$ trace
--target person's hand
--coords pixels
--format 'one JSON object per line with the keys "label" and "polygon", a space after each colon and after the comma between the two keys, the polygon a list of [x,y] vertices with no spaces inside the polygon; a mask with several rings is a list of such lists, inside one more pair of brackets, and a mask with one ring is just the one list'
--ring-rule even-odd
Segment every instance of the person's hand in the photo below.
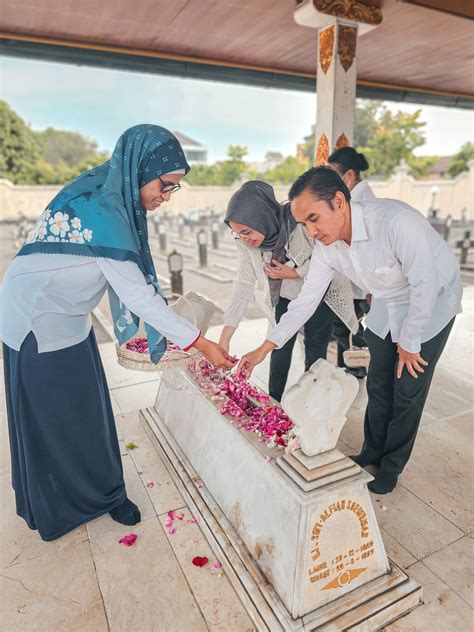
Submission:
{"label": "person's hand", "polygon": [[230,369],[234,366],[235,362],[224,348],[218,344],[207,339],[201,336],[194,344],[193,346],[201,352],[211,364],[217,368]]}
{"label": "person's hand", "polygon": [[276,260],[272,260],[272,266],[266,266],[263,268],[267,276],[273,279],[295,279],[300,278],[296,270]]}
{"label": "person's hand", "polygon": [[405,350],[397,343],[397,351],[399,358],[397,368],[397,378],[400,379],[405,366],[411,376],[416,379],[418,378],[416,371],[420,373],[424,373],[423,366],[428,366],[428,362],[423,359],[419,353],[411,353]]}
{"label": "person's hand", "polygon": [[237,368],[237,373],[245,372],[246,377],[250,377],[255,366],[264,360],[268,353],[277,347],[275,344],[267,340],[256,349],[244,355],[241,359]]}

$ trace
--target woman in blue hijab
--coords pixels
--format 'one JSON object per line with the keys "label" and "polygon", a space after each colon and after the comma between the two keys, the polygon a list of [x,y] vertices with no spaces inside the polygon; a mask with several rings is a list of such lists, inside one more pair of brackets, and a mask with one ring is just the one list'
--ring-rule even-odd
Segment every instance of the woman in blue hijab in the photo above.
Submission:
{"label": "woman in blue hijab", "polygon": [[12,466],[12,484],[15,491],[17,513],[45,540],[53,540],[82,524],[106,513],[122,524],[133,525],[140,521],[139,508],[127,498],[113,413],[105,375],[91,323],[91,313],[108,289],[115,333],[121,345],[136,334],[141,318],[144,322],[152,362],[158,362],[166,350],[167,338],[182,348],[196,347],[216,366],[230,368],[232,363],[227,353],[218,345],[203,338],[195,327],[168,307],[158,282],[148,242],[147,211],[154,211],[180,187],[180,180],[190,170],[180,144],[168,130],[154,125],[138,125],[126,131],[118,141],[110,160],[98,167],[84,173],[63,188],[49,204],[3,278],[0,306],[0,336],[3,340],[6,394]]}

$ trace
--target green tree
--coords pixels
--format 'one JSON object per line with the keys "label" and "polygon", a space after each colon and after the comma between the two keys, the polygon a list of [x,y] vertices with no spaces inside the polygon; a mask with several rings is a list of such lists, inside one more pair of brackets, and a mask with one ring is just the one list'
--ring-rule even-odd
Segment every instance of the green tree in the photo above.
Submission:
{"label": "green tree", "polygon": [[[393,115],[381,101],[358,101],[356,106],[355,119],[354,146],[359,151],[363,152],[368,159],[370,167],[368,175],[379,174],[388,178],[402,159],[409,165],[411,174],[416,178],[420,178],[427,174],[429,167],[435,162],[435,158],[414,156],[413,152],[425,143],[424,129],[425,123],[420,120],[421,110],[408,114],[400,111]],[[313,163],[314,157],[314,126],[312,133],[305,138],[303,149],[304,155]]]}
{"label": "green tree", "polygon": [[230,161],[235,162],[243,162],[244,157],[248,154],[248,149],[246,146],[236,145],[229,145],[227,151],[227,155]]}
{"label": "green tree", "polygon": [[216,169],[215,165],[199,164],[192,166],[191,170],[186,176],[185,180],[187,184],[198,186],[210,186],[215,185],[216,181]]}
{"label": "green tree", "polygon": [[367,175],[380,174],[387,178],[391,175],[395,167],[403,160],[410,166],[412,174],[420,176],[425,174],[429,165],[425,159],[421,159],[413,155],[414,150],[422,146],[426,142],[423,130],[425,123],[419,120],[421,109],[411,114],[400,111],[394,114],[385,109],[380,118],[375,133],[369,138],[367,145],[357,148],[365,154],[370,166]]}
{"label": "green tree", "polygon": [[55,165],[62,161],[68,166],[72,167],[98,154],[98,146],[96,142],[81,135],[80,133],[60,130],[49,127],[43,131],[34,132],[41,147],[43,158],[49,163]]}
{"label": "green tree", "polygon": [[236,145],[229,145],[227,152],[228,160],[222,161],[215,164],[215,185],[230,186],[243,177],[248,168],[247,165],[243,159],[248,153],[247,147]]}
{"label": "green tree", "polygon": [[97,152],[97,144],[78,133],[72,132],[66,132],[49,128],[43,132],[37,132],[31,129],[17,113],[4,101],[0,101],[0,177],[6,178],[16,184],[63,184],[71,180],[84,171],[105,162],[108,158],[107,152]]}
{"label": "green tree", "polygon": [[32,165],[40,158],[40,148],[33,132],[23,119],[14,112],[6,102],[2,100],[0,103],[0,177],[8,179],[16,184],[24,182]]}
{"label": "green tree", "polygon": [[[378,126],[378,119],[386,109],[381,101],[362,101],[358,100],[356,103],[354,135],[354,147],[366,146],[369,140],[375,132]],[[303,152],[308,161],[313,165],[315,154],[315,126],[313,125],[310,134],[304,137]]]}
{"label": "green tree", "polygon": [[386,109],[382,101],[372,100],[367,101],[357,101],[355,115],[354,140],[354,147],[361,147],[366,146],[377,130],[379,119],[386,110]]}
{"label": "green tree", "polygon": [[410,174],[416,179],[420,179],[426,177],[429,173],[430,168],[439,160],[439,156],[412,156],[407,159],[407,163],[410,168]]}
{"label": "green tree", "polygon": [[470,160],[474,160],[474,145],[472,142],[468,142],[463,144],[460,150],[453,157],[448,168],[448,171],[451,177],[455,177],[464,171],[469,171],[468,163]]}
{"label": "green tree", "polygon": [[291,184],[306,170],[310,167],[310,161],[302,162],[292,155],[284,159],[282,163],[281,163],[273,169],[263,174],[263,179],[276,185]]}

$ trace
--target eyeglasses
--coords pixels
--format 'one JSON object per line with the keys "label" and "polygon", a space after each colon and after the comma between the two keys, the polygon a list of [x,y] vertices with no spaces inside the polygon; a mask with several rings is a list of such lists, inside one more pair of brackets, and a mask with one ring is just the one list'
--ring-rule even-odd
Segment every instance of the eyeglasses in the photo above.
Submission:
{"label": "eyeglasses", "polygon": [[171,184],[169,184],[162,180],[162,179],[159,175],[158,178],[159,179],[161,184],[162,184],[161,193],[173,193],[177,191],[182,187],[179,183],[175,184],[169,183]]}

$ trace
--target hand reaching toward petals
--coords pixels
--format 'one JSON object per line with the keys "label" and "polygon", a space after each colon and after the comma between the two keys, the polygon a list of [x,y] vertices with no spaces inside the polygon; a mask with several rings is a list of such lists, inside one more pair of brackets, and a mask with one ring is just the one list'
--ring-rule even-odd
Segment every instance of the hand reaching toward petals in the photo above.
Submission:
{"label": "hand reaching toward petals", "polygon": [[230,369],[235,365],[235,361],[222,346],[203,337],[201,337],[192,345],[201,352],[211,364],[217,368]]}
{"label": "hand reaching toward petals", "polygon": [[241,359],[237,368],[237,373],[243,371],[246,373],[246,377],[250,377],[255,366],[264,360],[268,353],[273,350],[277,346],[275,344],[267,340],[265,340],[263,344],[256,349],[244,355]]}

